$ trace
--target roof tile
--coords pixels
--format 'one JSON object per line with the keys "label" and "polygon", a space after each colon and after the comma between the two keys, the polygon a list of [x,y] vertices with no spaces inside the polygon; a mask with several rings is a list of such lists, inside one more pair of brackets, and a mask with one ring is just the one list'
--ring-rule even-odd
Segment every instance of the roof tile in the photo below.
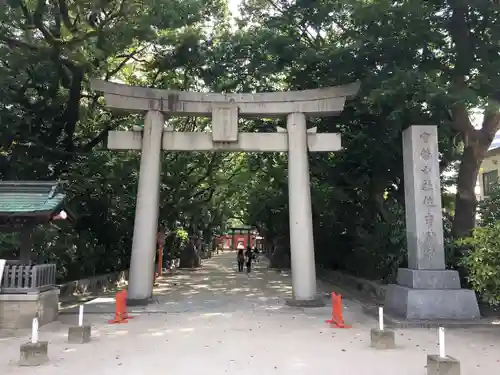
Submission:
{"label": "roof tile", "polygon": [[57,182],[38,182],[16,181],[0,181],[0,214],[17,214],[50,213],[58,209],[63,203],[66,195],[60,190]]}

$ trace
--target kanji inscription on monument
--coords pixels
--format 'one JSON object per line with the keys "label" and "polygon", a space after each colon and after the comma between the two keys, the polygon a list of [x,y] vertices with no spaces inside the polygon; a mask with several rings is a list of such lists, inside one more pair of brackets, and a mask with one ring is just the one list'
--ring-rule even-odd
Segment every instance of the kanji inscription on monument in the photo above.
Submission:
{"label": "kanji inscription on monument", "polygon": [[423,201],[423,205],[426,206],[430,207],[434,206],[434,200],[432,196],[425,195]]}
{"label": "kanji inscription on monument", "polygon": [[427,226],[431,229],[434,222],[434,216],[429,212],[425,217],[425,221]]}
{"label": "kanji inscription on monument", "polygon": [[421,152],[420,153],[421,156],[424,161],[428,161],[432,156],[431,152],[430,152],[429,148],[422,148]]}
{"label": "kanji inscription on monument", "polygon": [[405,199],[407,230],[408,258],[409,268],[427,270],[445,269],[441,203],[438,151],[437,126],[413,126],[403,132],[403,155],[405,179]]}
{"label": "kanji inscription on monument", "polygon": [[432,134],[425,131],[420,134],[420,138],[422,141],[422,142],[426,144],[429,143],[429,140]]}
{"label": "kanji inscription on monument", "polygon": [[428,174],[433,170],[427,165],[425,165],[421,170],[423,173],[427,175]]}
{"label": "kanji inscription on monument", "polygon": [[436,250],[435,239],[436,235],[433,231],[429,231],[425,233],[423,241],[421,247],[422,247],[423,255],[425,256],[432,257],[434,254]]}
{"label": "kanji inscription on monument", "polygon": [[422,179],[421,190],[425,192],[432,191],[433,191],[433,187],[432,182],[430,179],[426,178]]}

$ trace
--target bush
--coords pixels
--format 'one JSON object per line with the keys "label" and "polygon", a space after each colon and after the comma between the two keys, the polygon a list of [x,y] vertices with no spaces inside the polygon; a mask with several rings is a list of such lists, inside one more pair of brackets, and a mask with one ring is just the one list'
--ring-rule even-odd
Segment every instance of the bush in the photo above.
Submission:
{"label": "bush", "polygon": [[492,306],[500,306],[500,221],[497,221],[487,226],[476,228],[473,233],[473,237],[465,238],[458,243],[469,247],[464,253],[461,263],[465,268],[468,274],[468,280],[473,290],[480,293],[481,300]]}
{"label": "bush", "polygon": [[500,221],[500,184],[495,184],[489,196],[478,203],[478,212],[480,216],[482,226],[490,225]]}

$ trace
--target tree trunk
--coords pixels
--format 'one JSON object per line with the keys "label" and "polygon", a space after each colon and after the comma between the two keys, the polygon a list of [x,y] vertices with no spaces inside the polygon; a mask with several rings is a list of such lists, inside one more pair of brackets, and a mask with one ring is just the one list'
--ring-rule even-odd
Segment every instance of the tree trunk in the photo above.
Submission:
{"label": "tree trunk", "polygon": [[472,142],[465,147],[461,160],[457,184],[457,190],[455,208],[455,213],[452,230],[454,237],[457,238],[466,237],[470,235],[475,226],[476,218],[476,207],[477,203],[475,191],[479,169],[491,142],[483,142],[479,140],[476,142]]}
{"label": "tree trunk", "polygon": [[192,239],[190,241],[180,254],[180,268],[197,268],[201,266],[201,260],[196,245]]}
{"label": "tree trunk", "polygon": [[291,269],[291,259],[289,245],[285,242],[283,237],[279,237],[274,240],[274,247],[272,252],[270,255],[270,267],[278,269]]}

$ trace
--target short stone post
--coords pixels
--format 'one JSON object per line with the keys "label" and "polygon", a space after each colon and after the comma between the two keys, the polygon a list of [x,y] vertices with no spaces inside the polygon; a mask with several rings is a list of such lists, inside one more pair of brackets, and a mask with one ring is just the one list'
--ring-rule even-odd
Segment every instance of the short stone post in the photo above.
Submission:
{"label": "short stone post", "polygon": [[91,325],[83,325],[83,317],[84,305],[82,304],[79,308],[78,322],[78,326],[70,326],[68,332],[68,342],[74,344],[81,344],[90,342],[91,338]]}
{"label": "short stone post", "polygon": [[372,328],[370,332],[371,342],[371,347],[377,349],[393,349],[396,347],[395,342],[395,335],[394,331],[385,329],[384,327],[383,314],[383,307],[379,307],[379,324],[378,328]]}
{"label": "short stone post", "polygon": [[20,355],[19,366],[38,366],[48,362],[48,341],[39,341],[38,338],[39,323],[37,318],[35,317],[32,323],[32,333],[31,342],[26,343],[21,345],[20,350]]}
{"label": "short stone post", "polygon": [[460,362],[456,359],[446,355],[445,352],[445,336],[443,327],[439,327],[438,333],[439,341],[439,355],[427,355],[427,375],[460,375]]}

